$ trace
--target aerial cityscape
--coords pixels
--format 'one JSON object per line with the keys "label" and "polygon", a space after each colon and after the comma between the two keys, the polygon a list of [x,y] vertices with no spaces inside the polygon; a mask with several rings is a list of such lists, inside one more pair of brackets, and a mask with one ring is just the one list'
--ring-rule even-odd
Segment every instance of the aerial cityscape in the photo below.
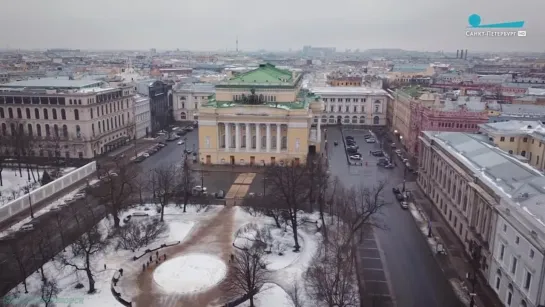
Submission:
{"label": "aerial cityscape", "polygon": [[390,0],[370,4],[344,0],[333,4],[283,1],[256,11],[256,2],[130,1],[75,3],[63,0],[31,1],[7,3],[0,13],[0,150],[0,306],[329,307],[545,307],[545,23],[539,14],[545,5],[534,0],[513,7],[505,1],[434,3],[418,0],[405,8]]}

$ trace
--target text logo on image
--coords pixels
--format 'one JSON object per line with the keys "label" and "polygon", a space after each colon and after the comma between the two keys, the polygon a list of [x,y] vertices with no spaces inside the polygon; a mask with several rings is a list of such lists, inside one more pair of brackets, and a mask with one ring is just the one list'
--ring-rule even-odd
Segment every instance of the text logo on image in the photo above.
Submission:
{"label": "text logo on image", "polygon": [[476,14],[473,14],[468,17],[469,28],[477,28],[482,29],[486,28],[490,29],[511,28],[511,29],[516,28],[523,28],[525,22],[524,21],[502,22],[500,23],[482,24],[481,23],[482,20],[480,15]]}

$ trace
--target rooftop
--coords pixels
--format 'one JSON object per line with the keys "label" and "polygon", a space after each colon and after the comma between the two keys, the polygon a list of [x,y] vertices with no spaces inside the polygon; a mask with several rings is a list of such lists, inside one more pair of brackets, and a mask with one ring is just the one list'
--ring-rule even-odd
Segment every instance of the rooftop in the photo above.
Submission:
{"label": "rooftop", "polygon": [[545,177],[540,172],[529,165],[518,160],[514,157],[483,140],[481,135],[456,132],[441,132],[427,131],[422,133],[434,141],[474,173],[472,174],[498,195],[502,198],[502,204],[509,206],[510,211],[518,213],[517,222],[522,223],[525,227],[538,233],[541,240],[539,246],[545,246],[543,239],[545,235],[545,199]]}
{"label": "rooftop", "polygon": [[511,120],[509,121],[493,123],[489,123],[479,124],[480,128],[489,133],[514,134],[530,134],[536,131],[545,132],[545,127],[543,127],[542,123],[538,121],[523,121]]}
{"label": "rooftop", "polygon": [[429,64],[395,64],[391,72],[415,73],[422,72],[427,70],[430,66]]}
{"label": "rooftop", "polygon": [[178,84],[176,88],[175,87],[175,91],[193,92],[206,93],[211,93],[211,94],[215,92],[215,86],[214,84],[204,83],[187,83],[185,84]]}
{"label": "rooftop", "polygon": [[541,105],[529,104],[501,104],[501,115],[526,116],[545,116],[545,106]]}
{"label": "rooftop", "polygon": [[371,88],[365,87],[314,87],[309,90],[312,92],[319,95],[389,95],[386,91],[382,89]]}
{"label": "rooftop", "polygon": [[40,79],[35,79],[19,81],[12,82],[0,85],[2,86],[0,87],[19,88],[48,89],[79,89],[96,87],[100,87],[103,83],[102,81],[85,79],[79,80],[70,80],[67,78],[42,78]]}
{"label": "rooftop", "polygon": [[[298,78],[294,79],[294,75],[290,71],[277,68],[273,64],[260,64],[258,68],[244,73],[239,74],[219,84],[219,86],[289,86],[294,86]],[[299,77],[300,73],[295,76]]]}
{"label": "rooftop", "polygon": [[[263,106],[287,110],[295,110],[300,109],[300,110],[308,108],[310,102],[315,101],[321,97],[310,93],[299,98],[297,101],[293,102],[277,102],[279,103],[267,102],[256,106]],[[238,103],[230,101],[216,101],[214,94],[209,98],[209,102],[203,107],[224,108],[239,107],[243,106],[247,106],[249,104]]]}

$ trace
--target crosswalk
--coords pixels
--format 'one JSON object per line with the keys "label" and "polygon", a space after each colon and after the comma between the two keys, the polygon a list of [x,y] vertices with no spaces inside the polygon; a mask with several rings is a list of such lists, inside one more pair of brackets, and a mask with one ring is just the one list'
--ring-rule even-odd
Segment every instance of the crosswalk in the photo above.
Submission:
{"label": "crosswalk", "polygon": [[236,204],[236,199],[243,199],[248,193],[250,186],[256,177],[256,173],[240,173],[237,177],[227,193],[225,198],[228,205],[232,205]]}

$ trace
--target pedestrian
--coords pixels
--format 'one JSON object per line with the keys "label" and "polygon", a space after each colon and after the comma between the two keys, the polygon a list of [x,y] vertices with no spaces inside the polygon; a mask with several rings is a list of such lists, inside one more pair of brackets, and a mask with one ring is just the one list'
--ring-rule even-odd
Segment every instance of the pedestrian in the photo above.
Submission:
{"label": "pedestrian", "polygon": [[159,254],[157,250],[156,253],[156,257],[159,258]]}
{"label": "pedestrian", "polygon": [[231,254],[230,257],[231,258],[231,262],[234,261],[234,254]]}
{"label": "pedestrian", "polygon": [[164,259],[166,262],[167,257],[166,252],[164,255]]}
{"label": "pedestrian", "polygon": [[152,255],[150,255],[149,261],[152,262]]}
{"label": "pedestrian", "polygon": [[107,268],[106,264],[104,264],[104,270],[108,269]]}
{"label": "pedestrian", "polygon": [[159,263],[157,259],[156,261],[156,265],[160,264]]}
{"label": "pedestrian", "polygon": [[123,268],[119,269],[120,275],[123,276],[123,269],[121,269]]}

